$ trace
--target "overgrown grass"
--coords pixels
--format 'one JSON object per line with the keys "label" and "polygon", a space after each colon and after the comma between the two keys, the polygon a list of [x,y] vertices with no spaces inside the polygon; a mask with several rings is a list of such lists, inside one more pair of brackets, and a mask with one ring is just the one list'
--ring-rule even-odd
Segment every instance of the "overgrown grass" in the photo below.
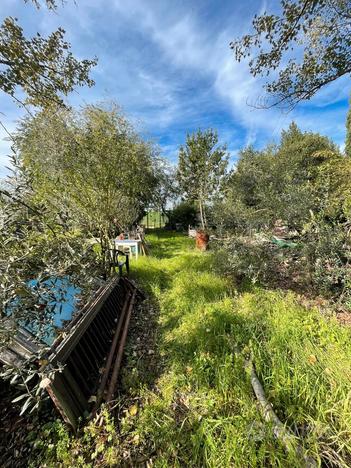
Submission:
{"label": "overgrown grass", "polygon": [[[349,330],[343,328],[332,318],[322,316],[318,310],[308,310],[299,305],[293,295],[259,288],[240,294],[236,292],[228,281],[215,273],[215,257],[211,252],[200,253],[193,250],[193,241],[176,234],[158,233],[149,236],[152,255],[140,259],[133,267],[133,275],[153,299],[159,309],[159,353],[163,360],[162,374],[152,388],[138,387],[137,381],[133,390],[139,397],[138,412],[126,412],[120,423],[120,432],[118,438],[110,436],[115,455],[114,463],[120,463],[128,441],[129,460],[134,466],[151,458],[154,466],[267,467],[271,466],[290,467],[305,466],[294,450],[288,451],[274,438],[271,427],[263,420],[252,391],[249,377],[245,371],[244,358],[250,354],[268,398],[280,418],[294,433],[308,455],[327,466],[351,466],[351,343]],[[100,456],[100,466],[112,464]]]}
{"label": "overgrown grass", "polygon": [[273,438],[271,428],[263,420],[259,411],[243,364],[244,356],[251,354],[267,395],[278,415],[299,438],[307,453],[319,461],[346,466],[351,464],[351,407],[350,403],[351,361],[351,344],[349,331],[338,325],[334,319],[321,316],[319,310],[307,310],[298,304],[293,295],[258,289],[237,296],[229,283],[214,272],[215,259],[212,253],[196,253],[190,246],[192,242],[185,238],[164,234],[159,239],[151,237],[153,255],[138,262],[136,276],[146,289],[155,296],[160,305],[161,350],[166,362],[166,370],[158,383],[158,392],[148,393],[136,427],[140,442],[149,453],[154,453],[155,466],[298,466],[302,463],[293,452],[287,453],[278,441]]}

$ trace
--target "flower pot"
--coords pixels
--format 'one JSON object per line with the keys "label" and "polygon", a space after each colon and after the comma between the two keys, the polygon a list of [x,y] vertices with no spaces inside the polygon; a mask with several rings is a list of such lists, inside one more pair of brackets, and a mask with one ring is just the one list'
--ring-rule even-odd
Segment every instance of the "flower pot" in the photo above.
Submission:
{"label": "flower pot", "polygon": [[196,248],[202,251],[206,251],[208,247],[209,239],[209,235],[203,231],[197,231],[196,234]]}

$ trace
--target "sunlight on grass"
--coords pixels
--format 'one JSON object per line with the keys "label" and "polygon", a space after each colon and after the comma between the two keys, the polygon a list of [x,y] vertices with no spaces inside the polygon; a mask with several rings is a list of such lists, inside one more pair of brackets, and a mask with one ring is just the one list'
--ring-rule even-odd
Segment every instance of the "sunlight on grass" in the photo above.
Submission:
{"label": "sunlight on grass", "polygon": [[[244,365],[245,357],[251,356],[267,397],[279,417],[293,433],[305,452],[321,466],[351,467],[351,364],[351,349],[350,330],[341,327],[334,319],[323,316],[319,311],[302,307],[293,294],[254,288],[239,294],[228,281],[215,272],[216,257],[212,252],[200,253],[193,249],[194,241],[177,234],[156,232],[148,236],[152,255],[140,258],[133,265],[132,274],[149,296],[144,311],[151,307],[158,343],[153,344],[152,354],[161,364],[153,375],[146,358],[141,366],[129,357],[134,355],[130,347],[120,388],[122,405],[118,411],[118,426],[107,410],[102,409],[77,437],[70,435],[61,421],[49,426],[43,436],[47,442],[41,449],[43,466],[141,466],[170,467],[303,467],[307,465],[293,447],[288,451],[274,436],[272,428],[263,418],[252,390],[250,379]],[[132,399],[123,407],[123,399]],[[143,356],[148,355],[149,349],[145,349]],[[141,339],[135,335],[131,341]]]}
{"label": "sunlight on grass", "polygon": [[349,331],[342,328],[333,320],[322,316],[317,310],[307,310],[299,305],[293,295],[258,289],[239,295],[231,289],[229,283],[214,272],[215,259],[212,253],[198,253],[191,248],[193,241],[179,235],[158,233],[150,236],[152,256],[140,259],[134,269],[136,277],[146,291],[152,294],[160,309],[159,325],[161,329],[160,350],[166,362],[165,371],[157,383],[157,392],[146,391],[144,405],[136,426],[142,451],[154,454],[156,466],[303,466],[294,453],[287,453],[273,437],[271,429],[263,420],[258,410],[243,363],[244,355],[251,354],[268,397],[278,415],[299,438],[306,451],[316,459],[346,467],[350,461],[351,447],[350,437],[351,417],[350,395],[351,359],[351,343]]}

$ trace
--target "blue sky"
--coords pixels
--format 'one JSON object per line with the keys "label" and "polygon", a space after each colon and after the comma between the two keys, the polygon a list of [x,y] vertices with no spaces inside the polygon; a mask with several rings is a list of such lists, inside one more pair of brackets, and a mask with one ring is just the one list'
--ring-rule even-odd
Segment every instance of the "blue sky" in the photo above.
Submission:
{"label": "blue sky", "polygon": [[[277,8],[278,2],[249,0],[245,1],[187,0],[87,0],[69,0],[53,14],[44,8],[38,11],[35,7],[20,0],[1,0],[0,17],[16,16],[28,36],[39,32],[45,36],[61,25],[66,31],[66,39],[71,43],[74,54],[80,58],[98,57],[99,61],[92,74],[96,84],[94,88],[80,88],[69,97],[69,102],[75,106],[111,99],[115,100],[140,130],[159,144],[164,155],[176,163],[178,146],[184,142],[186,134],[200,128],[215,127],[218,131],[221,141],[227,143],[233,163],[240,148],[248,144],[260,147],[279,138],[280,132],[294,119],[303,130],[317,131],[330,137],[342,147],[345,136],[345,121],[350,90],[349,78],[343,78],[324,89],[310,102],[300,106],[292,113],[285,114],[276,109],[266,110],[253,109],[248,103],[254,103],[262,94],[262,80],[251,77],[245,63],[235,63],[228,42],[249,30],[252,16],[266,9]],[[1,120],[11,132],[15,127],[15,122],[22,113],[7,96],[0,94]],[[3,140],[5,135],[3,130],[0,134],[0,176],[5,176],[9,143]]]}

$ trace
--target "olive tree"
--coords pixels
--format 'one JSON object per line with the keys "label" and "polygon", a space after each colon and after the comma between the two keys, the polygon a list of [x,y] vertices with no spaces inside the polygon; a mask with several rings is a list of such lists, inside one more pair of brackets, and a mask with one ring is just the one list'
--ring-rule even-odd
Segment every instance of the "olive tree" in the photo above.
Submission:
{"label": "olive tree", "polygon": [[116,106],[86,106],[80,113],[68,110],[44,111],[33,118],[28,118],[23,121],[15,138],[17,148],[33,188],[34,201],[45,204],[55,215],[64,220],[68,219],[71,227],[85,233],[87,237],[98,237],[104,255],[107,249],[110,238],[118,232],[137,221],[151,200],[158,181],[155,165],[157,150],[152,143],[142,140],[125,117],[121,113]]}
{"label": "olive tree", "polygon": [[[46,38],[39,34],[29,39],[25,36],[22,28],[14,17],[6,17],[0,27],[0,89],[14,98],[16,102],[22,105],[28,104],[43,107],[53,104],[63,105],[63,97],[68,95],[75,87],[85,85],[91,86],[95,83],[89,76],[90,69],[96,64],[96,59],[88,60],[77,60],[73,55],[70,49],[70,44],[64,40],[65,31],[60,27]],[[53,0],[46,0],[47,7],[52,10],[56,9],[58,3]],[[40,3],[35,0],[33,2],[39,9]]]}
{"label": "olive tree", "polygon": [[181,194],[186,200],[192,201],[196,201],[199,209],[202,229],[206,229],[207,225],[206,208],[206,203],[210,202],[219,189],[221,181],[225,173],[228,162],[228,153],[225,146],[218,145],[218,136],[216,131],[209,129],[205,131],[198,130],[195,134],[188,134],[186,140],[186,144],[180,147],[177,177]]}
{"label": "olive tree", "polygon": [[343,76],[351,74],[351,40],[350,36],[351,18],[351,0],[281,0],[281,10],[279,14],[265,12],[260,15],[255,15],[252,22],[253,32],[233,41],[230,45],[234,52],[236,60],[240,61],[248,57],[250,70],[253,76],[274,76],[271,80],[267,82],[266,89],[272,98],[265,101],[261,104],[265,107],[277,105],[291,108],[301,101],[310,99],[319,89]]}

